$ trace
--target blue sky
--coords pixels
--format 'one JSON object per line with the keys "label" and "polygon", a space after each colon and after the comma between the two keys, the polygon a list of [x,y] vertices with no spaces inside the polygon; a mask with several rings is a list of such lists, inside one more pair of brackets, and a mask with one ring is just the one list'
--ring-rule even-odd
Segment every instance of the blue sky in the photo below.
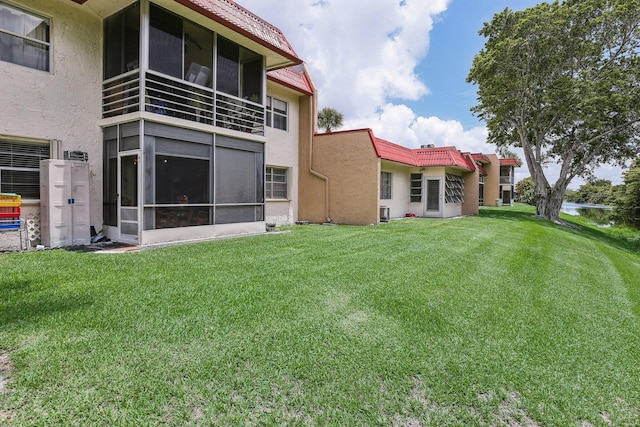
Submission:
{"label": "blue sky", "polygon": [[425,116],[438,116],[444,120],[459,120],[465,129],[483,125],[469,110],[476,102],[475,87],[465,81],[474,57],[484,46],[484,38],[478,34],[484,23],[490,21],[493,15],[508,7],[514,10],[520,10],[536,5],[538,1],[530,0],[453,0],[448,5],[447,10],[437,17],[434,27],[430,34],[430,46],[426,56],[419,65],[418,74],[424,80],[431,91],[430,95],[408,105],[414,110]]}
{"label": "blue sky", "polygon": [[[345,118],[343,129],[371,128],[377,136],[407,147],[418,147],[429,142],[438,146],[454,146],[463,151],[492,153],[497,148],[486,143],[487,129],[469,110],[476,104],[475,87],[465,82],[474,56],[484,46],[484,39],[477,33],[494,14],[507,8],[521,10],[539,3],[533,0],[235,0],[241,5],[281,29],[297,53],[305,62],[317,87],[319,108],[332,107],[342,112]],[[611,179],[614,184],[621,183],[621,169],[605,165],[596,171],[597,178]],[[547,176],[551,180],[556,180],[558,165],[549,165]],[[516,171],[516,180],[529,176],[527,168],[525,164]],[[584,181],[576,179],[569,187],[576,188]]]}

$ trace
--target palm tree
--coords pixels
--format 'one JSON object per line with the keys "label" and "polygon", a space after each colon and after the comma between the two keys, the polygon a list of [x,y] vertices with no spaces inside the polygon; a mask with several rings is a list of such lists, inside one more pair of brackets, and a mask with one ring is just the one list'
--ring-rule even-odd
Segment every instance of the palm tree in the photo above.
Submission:
{"label": "palm tree", "polygon": [[327,133],[342,126],[343,122],[343,115],[339,112],[332,108],[326,107],[319,111],[318,116],[318,126],[324,129]]}

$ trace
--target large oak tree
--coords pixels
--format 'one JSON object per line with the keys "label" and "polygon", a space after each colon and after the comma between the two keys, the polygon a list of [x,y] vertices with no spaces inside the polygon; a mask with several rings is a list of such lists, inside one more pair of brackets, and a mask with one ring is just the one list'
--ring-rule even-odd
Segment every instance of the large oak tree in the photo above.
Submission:
{"label": "large oak tree", "polygon": [[[495,15],[479,33],[486,38],[485,46],[475,57],[467,79],[478,86],[478,104],[471,110],[487,123],[490,142],[500,147],[521,147],[530,173],[535,185],[537,214],[557,222],[566,187],[576,177],[589,177],[596,166],[608,162],[622,164],[627,160],[640,154],[640,8],[637,0],[566,0],[546,3],[521,11],[505,10]],[[545,174],[549,163],[559,164],[559,177],[552,185]]]}

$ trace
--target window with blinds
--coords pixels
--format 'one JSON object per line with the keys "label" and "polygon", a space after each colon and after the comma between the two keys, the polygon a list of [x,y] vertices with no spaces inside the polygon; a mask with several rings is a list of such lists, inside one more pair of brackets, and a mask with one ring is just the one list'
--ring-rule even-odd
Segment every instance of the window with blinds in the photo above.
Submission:
{"label": "window with blinds", "polygon": [[5,139],[0,139],[0,192],[11,193],[15,193],[21,195],[23,199],[39,199],[40,195],[40,160],[50,159],[50,148],[49,144],[45,143],[14,141]]}

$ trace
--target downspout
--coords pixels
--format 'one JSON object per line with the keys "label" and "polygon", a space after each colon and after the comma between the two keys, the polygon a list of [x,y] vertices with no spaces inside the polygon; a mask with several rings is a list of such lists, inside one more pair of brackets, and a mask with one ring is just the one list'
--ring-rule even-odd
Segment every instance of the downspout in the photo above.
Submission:
{"label": "downspout", "polygon": [[313,175],[324,180],[325,184],[325,216],[328,223],[331,223],[330,211],[330,207],[329,203],[330,199],[329,184],[329,178],[325,175],[317,171],[312,168],[313,154],[313,135],[312,135],[310,144],[309,161],[309,172]]}
{"label": "downspout", "polygon": [[311,113],[309,116],[311,133],[309,147],[309,173],[323,180],[325,188],[325,218],[328,223],[332,222],[330,214],[330,204],[329,177],[313,169],[313,142],[317,129],[317,96],[316,98],[317,91],[305,64],[303,64],[305,73],[313,89],[313,95],[311,105]]}

